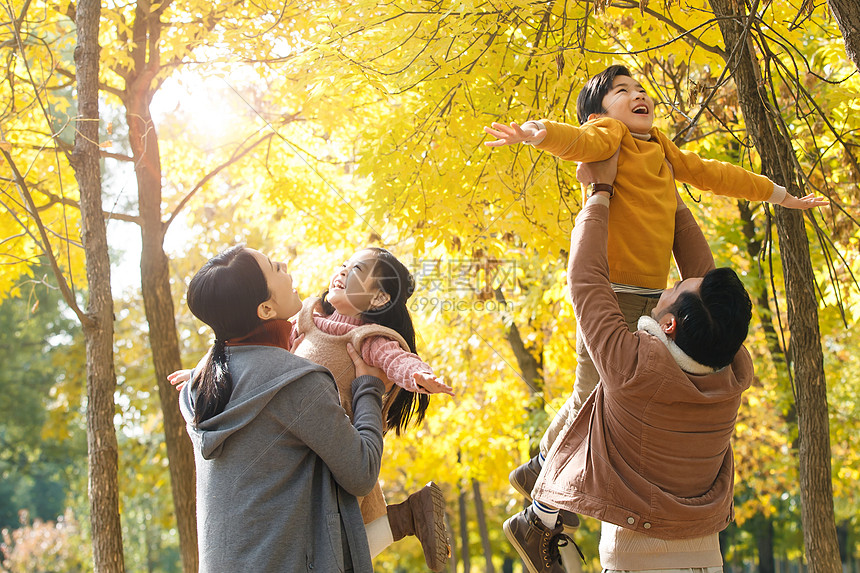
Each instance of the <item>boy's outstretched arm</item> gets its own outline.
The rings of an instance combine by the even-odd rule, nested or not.
[[[493,122],[490,127],[484,127],[484,131],[488,134],[496,138],[496,140],[484,142],[486,146],[495,147],[523,143],[535,145],[540,143],[546,135],[546,130],[537,122],[533,121],[529,121],[521,126],[515,122],[511,122],[510,126],[504,124]]]
[[[829,200],[823,197],[818,197],[813,194],[809,194],[803,197],[798,198],[786,192],[785,197],[778,204],[786,208],[792,209],[807,210],[815,207],[819,207],[829,205]]]

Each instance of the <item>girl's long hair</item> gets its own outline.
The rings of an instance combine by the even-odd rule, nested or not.
[[[388,327],[400,334],[406,342],[411,352],[416,354],[415,331],[407,305],[408,300],[414,292],[415,285],[413,277],[404,264],[397,259],[392,253],[385,249],[377,247],[366,248],[375,253],[377,258],[373,271],[373,277],[377,280],[379,288],[389,296],[389,301],[383,306],[360,313],[361,318],[366,322]],[[414,414],[416,426],[422,421],[429,405],[429,395],[419,394],[400,388],[388,410],[386,421],[387,429],[394,429],[397,435],[404,431]],[[335,309],[327,300],[328,290],[321,295],[323,311],[326,315],[331,315]]]
[[[190,388],[196,392],[194,403],[194,423],[199,424],[223,411],[232,393],[233,383],[228,364],[226,341],[231,338],[246,336],[263,321],[257,316],[257,307],[270,297],[265,277],[256,259],[242,244],[228,249],[206,262],[190,281],[187,297],[188,307],[195,316],[214,330],[215,340],[202,372],[195,376]]]

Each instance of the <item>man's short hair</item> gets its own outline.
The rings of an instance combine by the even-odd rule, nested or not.
[[[606,112],[602,104],[604,98],[612,88],[614,81],[617,76],[622,76],[631,77],[631,75],[626,67],[619,65],[612,65],[596,75],[591,77],[579,93],[577,99],[577,116],[580,124],[586,123],[591,114],[605,114]]]
[[[675,344],[689,356],[701,364],[716,369],[730,365],[748,334],[752,305],[748,294],[736,273],[731,268],[718,268],[710,271],[703,278],[698,294],[690,292],[683,293],[667,311],[672,313],[676,318]]]

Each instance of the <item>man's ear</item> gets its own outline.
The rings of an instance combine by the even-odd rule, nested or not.
[[[658,322],[661,329],[668,338],[674,340],[676,333],[677,324],[677,320],[675,316],[671,313],[667,312],[662,316]]]
[[[375,293],[370,302],[370,308],[371,310],[380,308],[389,302],[391,298],[389,294],[385,292],[380,289]]]
[[[603,116],[603,114],[593,113],[588,116],[587,121],[591,121],[595,119],[597,119]]]
[[[271,299],[270,299],[258,305],[257,309],[257,313],[258,317],[262,320],[269,320],[275,318],[277,313],[271,304]]]

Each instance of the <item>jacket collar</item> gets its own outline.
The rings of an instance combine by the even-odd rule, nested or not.
[[[693,359],[677,346],[673,340],[669,339],[660,327],[659,323],[649,316],[644,315],[639,318],[637,326],[639,330],[642,330],[658,338],[667,348],[673,358],[681,369],[688,373],[698,375],[704,375],[716,372],[716,369],[704,365],[699,363]]]

